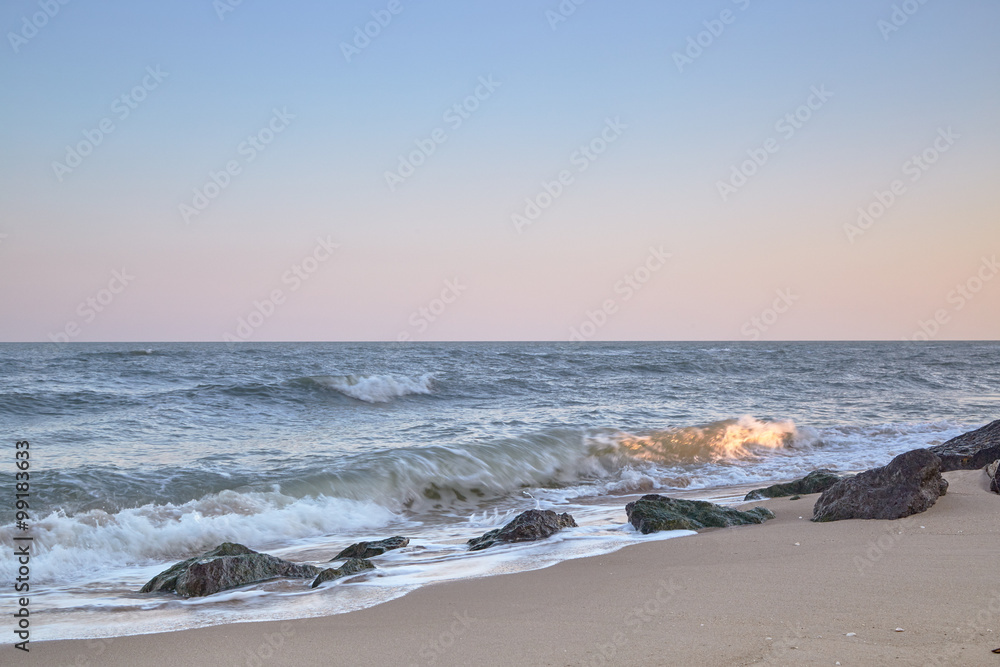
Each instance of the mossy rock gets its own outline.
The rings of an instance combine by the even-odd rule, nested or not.
[[[199,597],[246,585],[280,577],[307,578],[316,576],[321,569],[311,565],[294,563],[266,554],[256,552],[243,545],[227,542],[201,555],[178,563],[157,575],[143,586],[140,593],[161,592],[174,592],[184,597]]]
[[[738,525],[757,524],[775,517],[771,511],[762,507],[757,507],[747,511],[743,511],[708,502],[676,499],[656,494],[650,494],[626,505],[626,512],[630,523],[643,534],[667,530],[696,530],[712,527],[725,527]]]
[[[815,493],[820,493],[840,481],[842,477],[833,471],[826,469],[819,469],[810,473],[803,478],[787,483],[777,484],[764,488],[753,490],[746,494],[744,500],[749,501],[795,495],[805,495]]]

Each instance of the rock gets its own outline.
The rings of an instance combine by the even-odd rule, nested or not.
[[[777,484],[764,488],[753,490],[746,494],[744,500],[749,501],[794,495],[818,493],[823,491],[839,481],[843,478],[831,470],[825,469],[819,469],[810,473],[803,478],[792,482]]]
[[[742,511],[704,501],[695,501],[676,499],[656,494],[650,494],[626,505],[626,512],[629,522],[638,530],[644,534],[665,530],[696,530],[709,527],[724,527],[749,524],[759,524],[766,520],[774,518],[774,513],[763,507],[756,507],[748,511]]]
[[[1000,459],[1000,420],[996,420],[981,428],[958,436],[940,445],[929,447],[930,451],[938,455],[942,462],[942,472],[957,470],[973,470],[982,468],[993,461]]]
[[[990,486],[990,490],[996,493],[1000,493],[1000,460],[998,460],[989,465],[986,469],[991,481]]]
[[[941,475],[941,459],[928,449],[915,449],[898,456],[885,466],[872,469],[842,480],[823,492],[814,507],[813,521],[821,522],[848,519],[897,519],[924,511],[931,507],[941,495],[945,495],[948,483]]]
[[[477,538],[473,538],[467,542],[469,550],[479,550],[491,547],[499,543],[509,543],[540,540],[549,537],[564,528],[578,526],[572,516],[568,513],[558,514],[550,510],[533,510],[523,512],[501,528],[492,530]]]
[[[329,562],[331,562],[342,559],[366,559],[381,555],[387,551],[407,546],[409,543],[409,538],[399,536],[395,536],[378,541],[356,543],[344,549]]]
[[[997,471],[1000,466],[1000,459],[992,463],[987,465],[985,469],[987,476],[991,478],[995,477]]]
[[[208,595],[224,590],[279,577],[306,578],[316,576],[321,569],[311,565],[292,563],[267,554],[256,552],[243,545],[227,542],[201,555],[178,563],[153,578],[140,589],[140,593],[159,592],[174,592],[185,597],[195,597]]]
[[[320,571],[310,587],[315,588],[322,583],[371,569],[376,569],[374,565],[368,559],[354,558],[349,558],[340,568],[328,568]]]
[[[176,588],[176,582],[181,573],[200,558],[208,558],[222,556],[246,555],[256,553],[247,547],[239,544],[226,542],[198,557],[188,559],[178,563],[157,575],[140,589],[140,593],[159,592],[174,592]]]

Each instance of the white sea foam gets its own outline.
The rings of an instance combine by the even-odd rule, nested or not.
[[[433,376],[428,373],[415,378],[389,375],[358,375],[316,376],[312,378],[316,383],[355,399],[372,403],[388,402],[396,398],[413,394],[431,394],[433,386]]]
[[[312,589],[307,581],[293,580],[267,582],[202,598],[183,600],[169,597],[121,596],[122,591],[113,589],[67,592],[47,588],[35,604],[61,607],[58,618],[49,619],[39,630],[40,639],[107,636],[110,626],[115,634],[139,634],[241,621],[291,619],[338,614],[379,604],[429,584],[544,568],[566,560],[609,553],[630,544],[662,540],[691,535],[692,531],[666,531],[652,535],[641,535],[630,526],[603,516],[598,518],[599,523],[564,530],[544,541],[499,546],[483,551],[469,552],[463,544],[434,529],[429,530],[427,538],[415,540],[408,548],[390,552],[378,559],[378,569]],[[133,569],[130,584],[137,587],[139,582]],[[148,568],[141,574],[147,578],[156,572]],[[276,555],[296,557],[287,549]],[[101,613],[99,622],[94,614],[98,609]],[[122,573],[108,573],[112,578]]]
[[[186,558],[228,541],[259,547],[318,535],[378,528],[398,519],[391,511],[375,503],[325,497],[293,498],[277,493],[223,491],[182,505],[148,505],[111,514],[96,509],[73,517],[56,512],[32,522],[32,578],[47,585],[78,581],[88,575],[112,567],[125,567]],[[4,547],[0,561],[0,577],[10,581],[16,575],[17,563],[13,556],[13,537],[18,533],[12,524],[0,528],[0,544]]]

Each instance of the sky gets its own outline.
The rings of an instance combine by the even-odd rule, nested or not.
[[[110,1],[8,0],[0,13],[0,315],[0,341],[867,340],[997,339],[1000,335],[1000,160],[1000,4],[989,0],[900,0],[659,2],[632,0],[266,2],[261,0]]]

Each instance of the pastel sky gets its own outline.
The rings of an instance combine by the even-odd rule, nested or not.
[[[178,0],[166,2],[11,0],[0,9],[0,146],[0,341],[333,340],[684,340],[997,339],[1000,335],[1000,122],[1000,4],[992,0],[663,1],[444,1],[266,2],[262,0]]]

